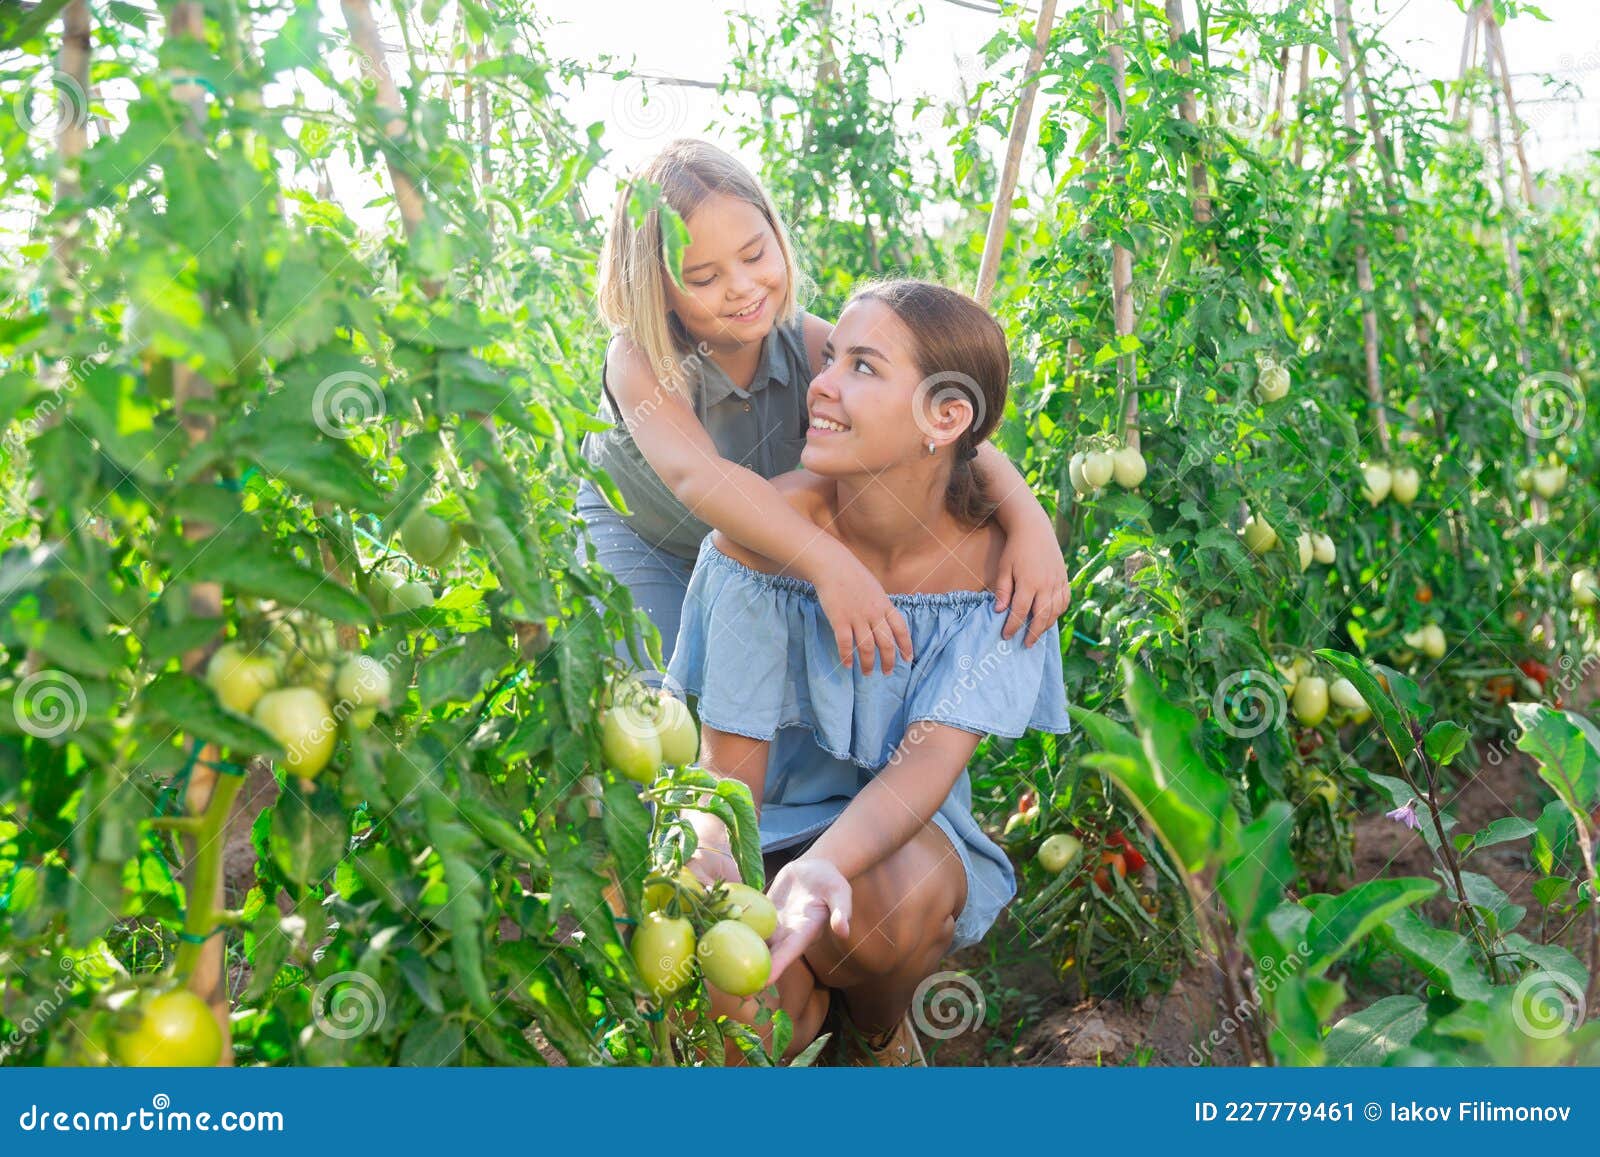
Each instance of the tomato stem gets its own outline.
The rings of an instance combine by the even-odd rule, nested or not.
[[[213,906],[216,887],[222,870],[224,846],[223,832],[234,801],[243,784],[243,776],[218,774],[204,812],[199,817],[181,817],[196,822],[192,830],[196,848],[193,873],[190,879],[184,930],[190,938],[179,943],[173,969],[177,976],[187,979],[197,964],[206,939],[223,922]]]
[[[665,1067],[677,1067],[673,1051],[672,1033],[663,1008],[663,1014],[661,1019],[655,1023],[656,1051],[656,1064]]]

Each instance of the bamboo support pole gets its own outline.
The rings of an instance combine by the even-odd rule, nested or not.
[[[1362,321],[1367,390],[1380,447],[1386,458],[1391,451],[1391,441],[1381,376],[1381,356],[1376,311],[1376,287],[1365,233],[1364,190],[1357,163],[1360,151],[1355,143],[1360,137],[1355,105],[1355,78],[1352,58],[1356,51],[1349,0],[1334,0],[1335,35],[1336,49],[1341,69],[1341,95],[1344,125],[1351,138],[1351,154],[1346,158],[1350,198],[1348,210],[1356,241],[1354,253],[1358,288],[1362,299]]]
[[[1467,76],[1476,56],[1476,45],[1481,16],[1481,8],[1473,7],[1467,11],[1460,56],[1457,87],[1452,95],[1450,121],[1457,124],[1460,120]]]
[[[1192,197],[1192,214],[1197,225],[1212,221],[1212,209],[1206,165],[1198,144],[1190,148],[1189,181]],[[1182,0],[1165,0],[1169,42],[1176,72],[1186,80],[1191,74],[1192,66],[1188,51],[1181,44],[1186,33]],[[1196,126],[1199,121],[1192,86],[1185,85],[1180,96],[1180,117],[1191,126]],[[1283,101],[1283,92],[1280,87],[1279,98],[1280,115]]]
[[[1013,115],[1004,162],[992,209],[974,295],[977,301],[986,308],[991,300],[1008,228],[1012,201],[1019,176],[1022,153],[1031,124],[1033,107],[1038,83],[1055,18],[1056,0],[1042,0],[1035,28],[1035,42],[1028,58],[1022,88]]]
[[[1296,93],[1297,128],[1293,152],[1293,162],[1296,169],[1303,165],[1305,145],[1304,121],[1305,115],[1305,97],[1308,90],[1310,74],[1311,44],[1302,45],[1298,71],[1298,83]]]
[[[1116,101],[1107,104],[1107,160],[1114,173],[1113,181],[1121,187],[1125,182],[1121,152],[1126,122],[1127,85],[1125,51],[1121,42],[1125,21],[1123,0],[1109,0],[1107,54]],[[1113,240],[1111,267],[1111,282],[1115,331],[1119,339],[1130,336],[1134,333],[1133,256],[1131,249]],[[1137,359],[1132,353],[1118,357],[1118,383],[1122,403],[1116,432],[1127,444],[1135,447],[1139,445],[1138,422]]]

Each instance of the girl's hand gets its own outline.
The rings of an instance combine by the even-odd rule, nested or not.
[[[1070,605],[1070,576],[1049,519],[1029,521],[1024,530],[1009,534],[999,564],[999,576],[995,589],[997,612],[1010,611],[1002,632],[1002,638],[1011,639],[1031,614],[1032,620],[1025,638],[1025,646],[1031,647],[1060,617]]]
[[[683,814],[690,827],[695,831],[698,841],[696,851],[684,864],[702,883],[710,886],[719,881],[742,882],[737,862],[731,851],[731,842],[725,825],[718,817],[706,812],[687,810]]]
[[[778,926],[769,943],[772,959],[771,982],[775,982],[790,965],[801,957],[827,925],[840,939],[848,935],[852,898],[849,882],[832,862],[802,855],[779,871],[768,890],[768,896],[778,911]]]
[[[872,674],[876,654],[886,675],[893,671],[897,651],[909,663],[913,657],[909,629],[902,614],[892,603],[875,576],[847,550],[841,552],[848,561],[815,584],[821,607],[834,631],[841,663],[848,668],[855,657],[859,657],[862,673]]]

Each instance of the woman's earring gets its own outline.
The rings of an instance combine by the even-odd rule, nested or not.
[[[935,444],[931,439],[928,444],[928,453],[931,455],[936,452],[935,448]]]

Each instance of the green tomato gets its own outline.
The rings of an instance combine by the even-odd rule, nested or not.
[[[767,985],[771,970],[770,952],[759,933],[747,924],[737,920],[722,920],[711,927],[701,939],[695,954],[708,982],[722,991],[735,996],[751,996]]]
[[[1139,486],[1147,475],[1147,464],[1140,450],[1132,446],[1123,446],[1112,453],[1113,469],[1113,477],[1117,484],[1126,489],[1133,489]]]
[[[423,566],[442,568],[450,562],[459,548],[459,541],[451,524],[419,508],[407,517],[401,528],[400,535],[403,547],[412,558]]]
[[[408,612],[419,610],[434,605],[434,594],[428,584],[418,581],[401,582],[394,590],[392,596],[394,610]]]
[[[1393,469],[1391,476],[1391,495],[1401,506],[1410,506],[1418,495],[1420,488],[1420,475],[1418,470],[1411,466],[1401,466]]]
[[[1276,530],[1264,519],[1252,515],[1243,527],[1242,536],[1246,546],[1253,554],[1262,555],[1276,547],[1279,540]]]
[[[678,767],[693,764],[699,756],[699,731],[686,704],[664,691],[659,697],[661,712],[656,728],[664,762],[669,766]]]
[[[381,616],[393,613],[400,609],[396,601],[396,593],[407,581],[401,576],[391,571],[381,571],[372,575],[370,581],[370,599],[376,612]]]
[[[1047,838],[1041,845],[1037,854],[1037,860],[1044,869],[1052,874],[1059,874],[1078,858],[1082,850],[1081,841],[1074,836],[1064,833],[1058,833]]]
[[[206,668],[206,681],[226,708],[248,716],[262,695],[278,686],[280,676],[277,666],[266,654],[252,654],[238,643],[228,643],[218,649],[211,658]]]
[[[355,655],[347,659],[340,665],[334,683],[335,697],[357,708],[380,707],[388,703],[393,688],[389,671],[377,660],[367,655]]]
[[[688,867],[680,868],[676,877],[677,889],[671,883],[661,882],[646,885],[643,891],[644,900],[647,910],[656,911],[664,910],[679,890],[704,898],[706,891],[704,886]]]
[[[1288,394],[1290,387],[1290,374],[1286,367],[1273,363],[1267,363],[1258,371],[1257,386],[1258,393],[1264,403],[1280,400]]]
[[[186,990],[177,990],[146,999],[137,1010],[138,1019],[134,1027],[116,1033],[113,1038],[114,1052],[122,1065],[136,1067],[203,1067],[216,1065],[221,1057],[223,1045],[222,1034],[207,1004],[198,996]]]
[[[1098,489],[1108,484],[1114,476],[1115,464],[1111,454],[1101,450],[1093,450],[1086,453],[1081,468],[1082,477],[1091,488]]]
[[[1293,712],[1298,720],[1306,726],[1316,726],[1326,718],[1329,707],[1329,692],[1327,683],[1322,677],[1312,675],[1300,679],[1294,690],[1292,701]]]
[[[305,779],[312,779],[326,767],[334,751],[337,738],[337,728],[328,704],[320,693],[307,687],[291,687],[267,692],[257,704],[252,718],[287,751],[285,765],[291,772]]]
[[[654,730],[638,711],[620,706],[605,709],[602,713],[602,747],[607,764],[624,776],[636,782],[650,784],[662,772],[662,745]]]
[[[736,882],[728,882],[726,886],[726,898],[717,913],[728,919],[737,920],[747,925],[765,941],[776,932],[778,918],[776,908],[764,893],[751,886]]]
[[[684,986],[693,977],[695,941],[692,925],[687,919],[669,917],[657,911],[645,914],[633,936],[629,951],[647,990],[658,1000],[665,1000]]]

